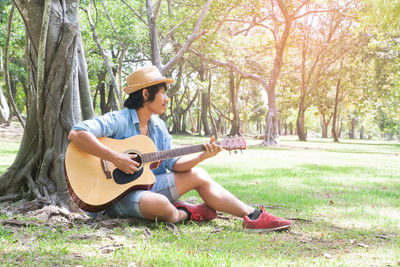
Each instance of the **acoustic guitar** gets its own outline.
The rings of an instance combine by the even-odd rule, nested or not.
[[[138,171],[131,175],[125,173],[118,169],[110,162],[97,157],[85,152],[79,148],[72,142],[68,145],[65,156],[65,175],[68,189],[72,199],[82,210],[93,212],[104,210],[120,199],[126,194],[134,189],[149,189],[155,181],[155,177],[151,169],[156,168],[160,161],[184,155],[200,152],[205,150],[204,145],[195,145],[168,150],[158,151],[155,145],[151,139],[144,135],[138,135],[129,138],[120,140],[103,137],[99,138],[99,141],[106,146],[119,153],[128,153],[138,155],[134,160],[140,164]],[[244,137],[236,137],[223,140],[217,143],[227,150],[239,150],[246,149],[246,143]]]

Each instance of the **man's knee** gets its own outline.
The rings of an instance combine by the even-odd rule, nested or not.
[[[149,192],[143,196],[139,204],[140,209],[143,215],[147,219],[155,219],[157,218],[161,220],[165,220],[171,222],[175,221],[178,214],[176,210],[169,201],[167,197],[163,195],[151,192]]]
[[[192,179],[196,179],[197,180],[199,185],[208,184],[210,184],[214,182],[206,170],[200,167],[196,167],[191,170]]]

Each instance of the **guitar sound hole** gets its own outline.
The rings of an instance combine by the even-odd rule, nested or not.
[[[127,154],[136,155],[136,158],[132,159],[134,161],[138,163],[139,163],[138,169],[142,166],[143,162],[142,158],[139,154],[132,152],[130,152]]]
[[[139,178],[142,174],[144,170],[144,168],[141,168],[143,163],[143,161],[142,157],[138,154],[133,152],[130,152],[127,154],[136,155],[136,158],[132,159],[133,160],[140,164],[137,168],[138,168],[138,171],[133,174],[127,174],[119,169],[114,169],[113,174],[114,181],[118,184],[126,184],[131,182]]]

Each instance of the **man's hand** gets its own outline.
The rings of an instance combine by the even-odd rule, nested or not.
[[[136,154],[120,154],[113,160],[113,164],[119,169],[127,174],[133,174],[137,171],[140,164],[134,160],[137,156]]]
[[[202,145],[204,146],[206,151],[201,155],[202,157],[202,159],[206,159],[212,157],[216,155],[220,152],[222,151],[222,146],[215,143],[215,137],[213,136],[210,140],[210,142]]]

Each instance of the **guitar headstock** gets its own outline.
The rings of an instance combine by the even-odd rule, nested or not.
[[[232,138],[228,138],[221,141],[220,143],[223,149],[225,149],[229,151],[234,150],[243,150],[247,148],[246,142],[244,138],[245,137],[230,137]]]

